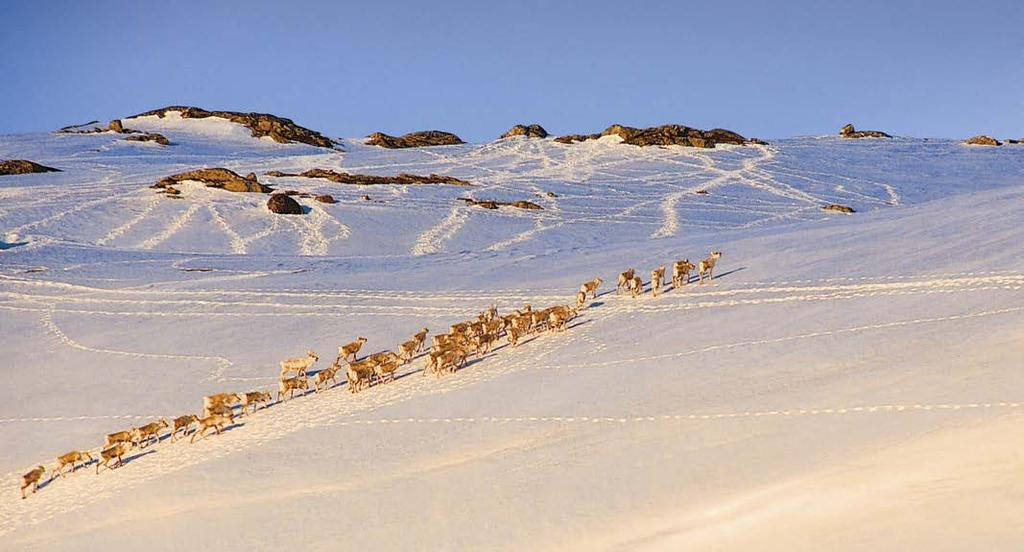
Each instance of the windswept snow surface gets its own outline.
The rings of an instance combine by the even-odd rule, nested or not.
[[[29,158],[65,172],[0,178],[0,326],[4,338],[0,395],[0,550],[152,549],[485,550],[1015,549],[1024,546],[1024,239],[1024,147],[967,148],[945,140],[802,138],[713,150],[625,146],[612,137],[571,145],[517,138],[482,144],[389,151],[343,140],[344,152],[253,139],[233,124],[169,118],[126,120],[126,127],[164,132],[174,146],[125,142],[114,134],[0,136],[0,158]],[[95,475],[91,465],[20,500],[20,474],[71,449],[97,450],[107,432],[200,410],[203,394],[276,388],[277,361],[315,350],[325,368],[339,345],[365,335],[364,353],[390,349],[425,325],[435,334],[495,303],[499,309],[569,303],[582,280],[604,277],[602,292],[562,334],[539,334],[512,350],[505,345],[443,379],[421,376],[423,357],[401,369],[397,381],[352,395],[344,385],[263,409],[222,434],[193,444],[166,441],[130,455],[125,467]],[[168,174],[209,166],[254,173],[274,187],[335,195],[337,205],[299,199],[310,211],[301,217],[272,215],[264,196],[185,186],[181,201],[157,196],[146,186]],[[633,299],[611,293],[617,272],[634,265],[648,281],[650,269],[684,256],[696,262],[712,248],[723,251],[714,283]],[[472,181],[476,186],[349,186],[314,179],[265,177],[267,170],[296,172],[315,167],[371,174],[446,174]],[[455,198],[537,201],[544,211],[478,209]],[[819,210],[827,202],[852,206],[852,217]]]

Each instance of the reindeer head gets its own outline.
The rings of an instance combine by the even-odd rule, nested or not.
[[[720,258],[722,254],[720,253],[722,252],[718,251],[712,250],[710,256],[716,259]]]
[[[168,428],[169,426],[168,422],[167,422],[166,418],[160,418],[158,422],[159,425],[164,428]]]
[[[317,355],[313,352],[311,351],[307,351],[306,353],[308,357],[314,360],[314,361],[318,361],[319,359]]]

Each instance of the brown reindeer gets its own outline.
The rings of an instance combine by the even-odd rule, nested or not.
[[[265,409],[272,399],[271,393],[264,391],[254,391],[252,392],[247,392],[242,395],[242,403],[241,414],[243,415],[248,414],[248,408],[251,404],[253,414],[258,408],[261,403]]]
[[[31,487],[33,494],[37,492],[40,480],[45,476],[46,469],[44,466],[40,465],[23,475],[23,482],[21,486],[21,495],[22,499],[26,498],[25,490],[30,487]]]
[[[704,284],[704,278],[705,272],[708,276],[708,282],[712,281],[713,277],[713,270],[717,261],[721,256],[721,252],[717,251],[712,251],[708,256],[699,262],[698,270],[699,280],[699,284]]]
[[[364,386],[368,386],[374,374],[374,363],[367,359],[359,361],[349,361],[346,372],[348,386],[351,393],[358,393]]]
[[[673,269],[672,282],[673,290],[688,283],[690,271],[697,267],[684,258],[673,263]]]
[[[294,377],[283,379],[279,381],[279,387],[277,395],[277,402],[281,402],[282,397],[285,393],[289,393],[289,399],[294,398],[294,392],[297,390],[308,390],[309,379],[305,376],[294,376]]]
[[[119,442],[100,450],[101,461],[96,464],[96,474],[98,474],[101,466],[105,466],[109,469],[114,469],[123,465],[123,457],[130,449],[130,442]],[[116,464],[110,465],[111,460],[117,459]]]
[[[604,281],[600,278],[595,278],[591,280],[582,284],[579,291],[584,294],[584,299],[589,293],[596,300],[596,290],[600,285]]]
[[[366,337],[358,337],[356,340],[345,345],[339,347],[339,355],[342,359],[347,360],[351,357],[354,361],[358,352],[367,341]]]
[[[154,442],[159,442],[160,437],[159,433],[162,428],[168,428],[169,424],[163,417],[159,420],[139,427],[134,430],[133,441],[135,445],[144,448]]]
[[[57,467],[52,471],[51,478],[56,474],[63,478],[64,476],[64,468],[69,465],[71,466],[71,472],[74,473],[78,466],[76,464],[80,462],[85,463],[93,461],[91,454],[87,451],[83,451],[73,450],[57,457]]]
[[[214,414],[203,418],[198,421],[198,428],[192,435],[189,443],[194,443],[196,437],[205,438],[207,429],[213,428],[218,436],[225,426],[229,426],[234,423],[234,417],[230,414],[226,415]]]
[[[629,291],[629,286],[631,281],[635,275],[635,268],[628,268],[627,270],[619,274],[617,282],[616,293],[617,295],[621,291]]]
[[[199,416],[192,414],[188,414],[175,418],[173,421],[173,429],[171,437],[172,442],[176,441],[176,437],[179,430],[183,430],[183,436],[187,436],[191,425],[199,420]]]
[[[651,271],[651,286],[652,296],[656,297],[662,286],[663,281],[666,268],[665,266],[661,266]]]

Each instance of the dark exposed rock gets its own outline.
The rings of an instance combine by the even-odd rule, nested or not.
[[[540,125],[536,124],[525,125],[521,124],[517,124],[508,131],[499,137],[501,139],[517,136],[525,136],[528,138],[546,138],[548,135],[547,131]]]
[[[837,204],[829,204],[821,207],[823,211],[841,212],[839,213],[851,214],[855,212],[853,208],[843,205]]]
[[[1021,139],[1008,139],[1007,138],[1006,143],[1011,144],[1019,144],[1024,143],[1024,138]]]
[[[581,135],[568,135],[559,137],[554,140],[561,143],[569,143],[594,139],[606,136],[615,135],[620,137],[625,144],[640,146],[661,146],[676,145],[703,148],[712,148],[719,143],[725,143],[741,145],[751,143],[762,143],[748,140],[737,133],[724,129],[703,130],[685,126],[671,124],[645,128],[636,128],[615,124],[608,127],[599,134]]]
[[[325,194],[315,196],[315,201],[328,204],[333,204],[338,202],[332,195]]]
[[[98,124],[100,122],[97,120],[93,120],[86,123],[80,124],[70,125],[60,128],[57,132],[65,133],[68,132],[73,132],[77,129],[83,127],[87,127]]]
[[[464,142],[457,135],[446,132],[434,130],[426,131],[414,132],[398,137],[391,136],[380,132],[376,132],[368,136],[365,144],[394,149],[433,146],[463,144]]]
[[[370,196],[366,195],[362,195],[361,198],[362,200],[367,201],[371,201],[371,200]]]
[[[268,200],[267,205],[268,209],[276,214],[297,215],[303,214],[302,206],[291,197],[285,194],[272,194]]]
[[[122,123],[120,119],[114,119],[109,122],[108,126],[108,130],[117,133],[124,133],[125,130]]]
[[[840,136],[847,138],[863,138],[867,137],[882,138],[891,138],[893,137],[884,132],[875,130],[857,131],[852,124],[846,124],[839,131]]]
[[[141,133],[137,134],[130,134],[123,139],[128,141],[149,142],[154,142],[158,144],[166,146],[170,144],[169,140],[161,134],[157,133]]]
[[[61,172],[57,169],[26,160],[0,160],[0,176],[5,175],[15,175],[35,173],[56,172]]]
[[[532,210],[542,210],[543,208],[539,205],[530,201],[520,200],[508,202],[493,200],[479,200],[467,197],[459,197],[458,200],[466,202],[468,205],[472,205],[488,209],[497,209],[502,206],[516,207],[516,208]]]
[[[962,141],[962,144],[967,145],[996,146],[1002,145],[1001,142],[989,136],[985,135],[978,135]]]
[[[243,177],[230,170],[222,168],[206,168],[180,173],[166,177],[154,184],[151,188],[165,188],[184,181],[198,181],[203,183],[208,187],[217,188],[233,192],[251,192],[268,193],[272,191],[271,187],[260,184],[253,173]]]
[[[335,142],[313,130],[295,124],[292,120],[265,113],[248,113],[228,111],[208,111],[201,108],[186,106],[169,106],[135,115],[131,118],[156,115],[161,118],[165,117],[166,113],[174,111],[179,112],[182,118],[191,119],[201,119],[211,117],[223,118],[242,125],[250,129],[252,136],[258,138],[267,136],[279,143],[301,143],[321,147],[331,148],[335,146]]]
[[[412,185],[435,184],[445,184],[461,186],[473,186],[469,182],[454,177],[432,174],[426,176],[401,173],[395,176],[385,176],[353,174],[326,169],[311,169],[300,173],[286,173],[279,171],[271,171],[266,173],[267,176],[278,177],[294,177],[323,178],[337,183],[361,185]]]

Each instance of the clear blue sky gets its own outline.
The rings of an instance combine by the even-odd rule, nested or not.
[[[272,112],[331,135],[361,136],[377,130],[394,133],[433,128],[452,131],[471,141],[491,140],[516,122],[538,122],[554,133],[593,132],[615,122],[637,126],[674,122],[703,127],[721,126],[761,138],[836,132],[843,122],[913,136],[960,137],[983,132],[1001,137],[1024,137],[1024,1],[988,1],[669,1],[459,2],[201,1],[151,2],[0,0],[0,133],[42,131],[92,119],[105,120],[170,104],[189,104],[211,109]]]

